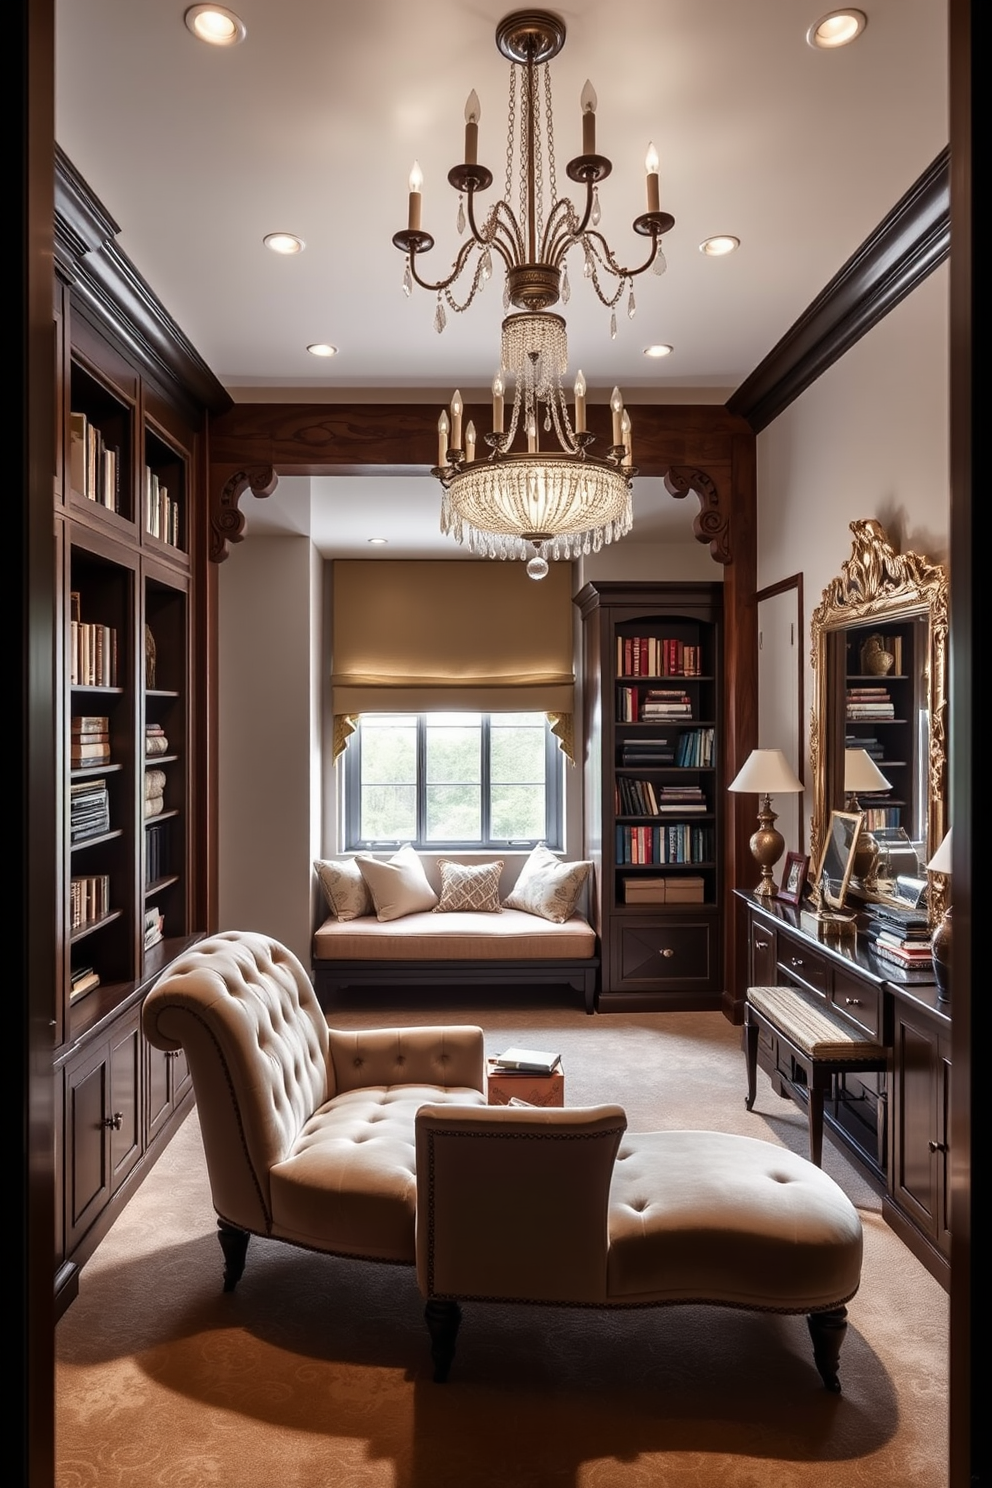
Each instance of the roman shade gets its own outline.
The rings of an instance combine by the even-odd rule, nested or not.
[[[332,674],[335,758],[342,752],[361,712],[489,711],[546,711],[563,750],[571,757],[574,698],[573,579],[571,564],[553,563],[544,580],[534,583],[519,564],[490,561],[339,561],[332,564]]]

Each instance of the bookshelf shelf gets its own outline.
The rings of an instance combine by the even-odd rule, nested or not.
[[[575,597],[583,619],[583,675],[591,769],[587,778],[585,855],[595,862],[594,921],[601,940],[602,1010],[717,1008],[720,1004],[722,917],[720,872],[723,824],[720,752],[722,693],[722,589],[714,584],[631,584],[593,581]]]

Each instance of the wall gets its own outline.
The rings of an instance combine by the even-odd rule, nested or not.
[[[949,269],[945,263],[812,385],[758,437],[758,585],[762,590],[798,572],[804,576],[806,665],[805,681],[806,717],[801,720],[804,746],[808,750],[808,708],[813,695],[813,675],[809,663],[809,615],[851,551],[850,521],[875,516],[899,551],[917,551],[934,561],[947,562],[949,542]],[[807,826],[812,802],[809,787],[804,798]]]
[[[316,675],[320,655],[313,643],[315,613],[319,615],[320,570],[307,537],[255,537],[238,545],[219,569],[219,928],[250,929],[273,935],[310,966],[312,856],[319,801],[320,759]]]

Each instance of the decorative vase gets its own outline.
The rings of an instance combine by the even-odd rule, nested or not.
[[[938,1000],[942,1002],[951,1002],[950,976],[951,970],[951,943],[952,939],[951,918],[951,908],[947,907],[941,920],[932,933],[931,942],[931,949],[934,968],[934,975],[938,991]]]
[[[883,635],[876,633],[867,638],[861,648],[861,668],[863,673],[869,675],[885,675],[892,669],[895,660],[894,653],[885,649]]]

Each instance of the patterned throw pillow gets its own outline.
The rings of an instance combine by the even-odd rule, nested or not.
[[[358,854],[356,860],[370,892],[377,917],[380,921],[396,920],[410,914],[431,910],[438,902],[438,897],[426,876],[422,863],[411,844],[405,844],[386,862],[365,854]]]
[[[504,907],[526,911],[556,923],[565,923],[572,915],[592,867],[592,863],[587,861],[561,861],[545,846],[537,845],[523,865],[511,894],[503,901]]]
[[[314,862],[314,868],[331,911],[338,920],[345,921],[372,914],[374,909],[365,880],[354,857],[332,860],[318,860]]]
[[[467,865],[444,859],[438,859],[441,878],[441,897],[434,911],[439,913],[463,911],[486,912],[501,912],[499,893],[500,876],[504,865],[502,860],[483,865]]]

